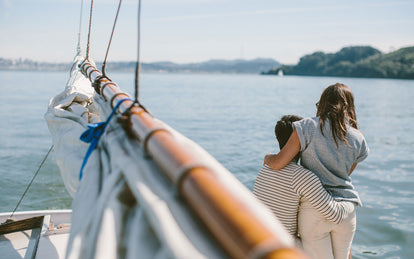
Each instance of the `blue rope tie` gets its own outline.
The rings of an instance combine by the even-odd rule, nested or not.
[[[83,170],[89,158],[93,151],[97,146],[100,138],[103,134],[112,117],[122,102],[127,101],[125,100],[129,100],[133,100],[129,98],[125,98],[118,101],[118,102],[107,119],[106,122],[102,122],[90,124],[88,124],[88,129],[80,136],[80,140],[84,141],[82,142],[90,143],[90,145],[86,153],[81,167],[79,176],[79,180],[81,180],[83,174]]]

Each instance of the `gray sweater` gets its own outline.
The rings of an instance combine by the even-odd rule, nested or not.
[[[361,162],[368,156],[369,150],[365,139],[360,131],[350,126],[346,127],[348,131],[347,136],[348,144],[339,140],[337,146],[332,136],[329,121],[326,122],[324,128],[324,136],[320,130],[320,126],[319,117],[305,118],[305,119],[292,123],[298,134],[300,142],[301,161],[301,165],[315,173],[320,179],[327,191],[337,200],[342,200],[354,202],[361,206],[362,204],[358,194],[351,182],[351,177],[348,175],[353,164]]]

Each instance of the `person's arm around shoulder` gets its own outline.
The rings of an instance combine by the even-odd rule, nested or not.
[[[270,167],[275,170],[278,170],[284,167],[297,155],[300,150],[300,142],[298,134],[296,130],[294,130],[285,146],[282,149],[278,154],[268,154],[266,155],[264,160],[264,164],[266,164]]]
[[[316,210],[322,214],[325,218],[339,225],[344,219],[348,217],[351,210],[347,206],[347,204],[335,200],[326,190],[317,176],[312,172],[304,168],[300,168],[295,172],[292,184],[294,189],[297,194],[306,198]]]

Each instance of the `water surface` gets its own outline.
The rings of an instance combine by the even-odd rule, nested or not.
[[[371,151],[370,156],[357,167],[352,178],[364,204],[357,212],[358,226],[352,249],[353,258],[410,258],[414,256],[414,198],[414,103],[414,80],[364,79],[321,77],[312,77],[204,74],[142,74],[140,90],[141,101],[151,113],[201,145],[226,167],[244,184],[251,189],[266,153],[279,151],[273,133],[275,122],[284,114],[296,114],[306,117],[315,115],[315,104],[324,88],[332,83],[341,82],[350,86],[355,96],[357,116],[360,128],[366,137]],[[11,211],[14,207],[51,145],[51,139],[43,116],[50,98],[63,90],[69,73],[53,72],[18,72],[0,71],[0,126],[0,211]],[[46,162],[18,210],[59,209],[71,208],[71,199],[65,190],[52,154]],[[133,75],[124,73],[109,74],[126,92],[133,93]]]

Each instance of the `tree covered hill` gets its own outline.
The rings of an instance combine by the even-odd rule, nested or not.
[[[284,65],[280,67],[276,67],[261,74],[278,74],[281,69],[285,75],[329,76],[350,77],[385,78],[414,79],[414,47],[402,48],[387,54],[382,53],[377,49],[367,46],[353,46],[351,47],[346,47],[335,53],[316,52],[312,54],[303,56],[297,65],[290,66]]]

